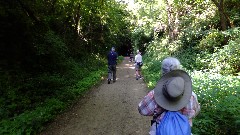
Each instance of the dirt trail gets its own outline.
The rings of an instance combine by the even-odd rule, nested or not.
[[[89,92],[80,100],[67,112],[57,117],[52,123],[47,126],[46,130],[39,135],[147,135],[149,130],[151,117],[142,116],[138,113],[137,106],[141,99],[145,96],[147,92],[147,88],[143,80],[135,80],[135,72],[133,63],[128,62],[129,58],[126,57],[121,64],[117,65],[117,80],[115,83],[107,84],[107,80],[105,79],[102,84],[94,88]]]

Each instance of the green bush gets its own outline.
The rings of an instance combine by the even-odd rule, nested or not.
[[[75,99],[85,91],[92,87],[94,85],[101,81],[101,77],[102,75],[106,75],[105,71],[105,67],[103,67],[98,70],[89,74],[81,80],[79,80],[76,84],[72,86],[64,87],[66,89],[60,89],[63,91],[57,91],[55,95],[50,98],[50,97],[36,107],[35,109],[27,111],[27,110],[19,115],[17,115],[11,118],[6,118],[1,120],[0,123],[0,134],[11,134],[18,135],[25,134],[29,135],[31,134],[35,134],[42,130],[42,129],[46,122],[47,122],[52,119],[63,110]]]
[[[66,105],[67,104],[56,99],[49,99],[44,103],[44,107],[38,107],[33,111],[27,111],[13,118],[0,121],[0,134],[9,134],[20,135],[24,134],[28,135],[35,134],[42,128],[43,124],[50,120],[54,117],[54,115],[60,113]]]
[[[198,70],[209,71],[217,73],[225,74],[226,75],[231,74],[235,75],[239,74],[240,70],[239,64],[240,62],[240,57],[239,59],[240,51],[240,33],[239,28],[235,28],[224,32],[221,33],[223,33],[230,38],[228,44],[220,48],[215,48],[214,52],[209,52],[208,49],[210,48],[201,51],[201,53],[198,53],[196,59],[196,65],[199,65],[199,68],[195,69]],[[216,42],[215,39],[212,39],[213,41],[212,43],[215,44],[215,43],[219,42],[218,44],[220,44],[220,42],[218,41]],[[210,37],[209,40],[211,40],[211,39]]]
[[[41,70],[51,72],[61,71],[62,68],[58,68],[61,67],[65,63],[67,59],[66,55],[68,51],[68,49],[66,45],[63,40],[64,39],[61,39],[59,35],[58,35],[54,32],[50,30],[43,35],[35,46],[36,56],[39,62],[34,64],[38,64],[34,66],[42,69]]]
[[[209,65],[213,59],[210,58],[220,59],[223,57],[227,60],[232,60],[231,64],[232,63],[237,63],[239,54],[238,43],[237,45],[238,38],[234,38],[234,42],[230,40],[229,45],[214,53],[217,55],[207,52],[200,54],[199,55],[198,51],[190,48],[173,53],[180,61],[184,69],[191,75],[193,82],[193,88],[194,92],[198,95],[198,100],[200,104],[201,108],[200,114],[193,120],[193,126],[192,130],[193,134],[199,135],[204,134],[208,135],[217,134],[239,134],[240,118],[239,111],[240,107],[240,103],[238,99],[240,98],[240,80],[239,76],[235,77],[230,75],[226,76],[220,74],[216,74],[208,67],[213,66],[217,67],[213,63]],[[145,63],[143,67],[144,80],[151,89],[155,87],[156,83],[160,78],[161,72],[161,61],[166,57],[170,56],[167,49],[161,49],[158,51],[155,49],[164,44],[159,42],[157,43],[152,43],[147,49],[147,51],[143,58]],[[228,52],[224,56],[222,52]],[[168,52],[160,52],[163,50]],[[196,71],[198,69],[201,71]],[[233,56],[233,58],[229,58]]]
[[[198,51],[204,51],[212,53],[223,46],[222,44],[224,40],[225,35],[221,32],[217,30],[212,29],[214,30],[209,31],[207,35],[202,39],[201,39],[200,43],[195,46],[196,49],[198,49]]]
[[[239,116],[240,103],[238,99],[240,98],[240,78],[231,76],[223,76],[219,74],[205,73],[198,71],[192,72],[188,71],[192,78],[193,82],[193,90],[198,96],[198,100],[200,104],[201,108],[200,114],[193,120],[193,127],[192,132],[199,135],[204,134],[208,135],[217,134],[236,134],[240,132],[239,128],[240,124],[240,114]],[[154,63],[154,61],[151,61],[151,66],[147,65],[144,65],[143,71],[145,79],[143,80],[147,82],[149,88],[154,88],[156,84],[160,77],[160,70],[159,63]]]
[[[198,56],[198,52],[195,50],[191,48],[187,48],[185,49],[177,50],[179,51],[174,53],[175,57],[179,59],[183,67],[189,70],[197,70],[201,69],[203,65],[201,63],[197,63],[196,61]]]
[[[150,28],[149,30],[149,26],[147,25],[142,26],[144,27],[139,27],[135,29],[132,33],[132,35],[131,39],[133,43],[133,45],[134,47],[139,49],[143,52],[144,52],[146,48],[146,44],[147,44],[151,41],[152,41],[154,34],[153,36],[153,32]]]
[[[160,77],[161,72],[160,74],[161,65],[160,61],[154,60],[156,61],[147,61],[147,59],[145,59],[143,60],[147,62],[144,62],[144,66],[142,67],[143,71],[142,71],[144,75],[144,79],[150,89],[154,88],[156,84]]]
[[[239,74],[240,70],[240,57],[239,59],[240,53],[240,39],[238,39],[234,41],[230,41],[229,44],[224,46],[224,48],[213,54],[210,59],[211,60],[209,64],[209,68],[215,69],[219,69],[219,71],[218,72],[222,74],[235,74],[235,75]]]
[[[143,60],[144,64],[142,68],[143,69],[142,72],[144,75],[144,79],[147,84],[148,84],[147,86],[151,89],[155,87],[155,85],[159,79],[161,75],[161,61],[168,56],[170,56],[167,54],[169,54],[166,47],[167,45],[167,43],[165,39],[163,39],[163,40],[159,42],[160,41],[154,41],[150,43],[147,49],[145,54],[143,56]]]
[[[180,33],[179,38],[179,39],[182,45],[182,49],[191,48],[192,48],[198,44],[199,44],[200,41],[206,33],[206,31],[205,31],[200,28],[197,29],[193,27],[190,27],[183,29],[184,30]]]
[[[118,56],[118,60],[117,63],[119,63],[123,61],[124,59],[124,57],[122,56]]]
[[[34,134],[41,129],[44,123],[52,119],[56,114],[60,112],[64,109],[75,99],[81,95],[92,86],[96,84],[100,81],[102,75],[106,75],[106,71],[107,67],[106,60],[98,56],[92,56],[89,58],[84,59],[79,62],[73,59],[64,60],[61,65],[61,69],[53,72],[43,72],[40,74],[33,75],[28,73],[23,72],[19,73],[5,72],[1,75],[0,80],[1,95],[0,100],[1,104],[0,113],[1,122],[0,120],[0,134]],[[37,115],[42,114],[41,117]]]
[[[195,72],[191,72],[191,76],[193,79],[193,87],[194,91],[198,96],[198,100],[201,106],[201,110],[199,115],[194,119],[193,130],[193,134],[204,134],[208,135],[219,134],[236,134],[240,132],[239,128],[240,124],[239,122],[240,118],[239,112],[240,104],[239,100],[240,96],[239,91],[240,93],[240,78],[231,76],[224,76],[217,74],[209,73]]]

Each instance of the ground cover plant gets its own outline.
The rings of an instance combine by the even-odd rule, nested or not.
[[[1,108],[1,112],[0,114],[2,118],[0,124],[0,134],[35,134],[43,128],[44,124],[52,119],[58,114],[67,108],[74,100],[80,96],[87,90],[101,81],[102,76],[106,76],[106,61],[102,66],[96,65],[98,68],[93,69],[93,67],[91,71],[83,70],[78,66],[76,70],[72,70],[68,77],[63,78],[58,75],[52,76],[47,76],[43,75],[38,78],[33,78],[33,82],[28,82],[29,84],[35,86],[35,81],[39,81],[40,78],[44,80],[40,83],[48,83],[48,85],[44,84],[43,86],[49,86],[44,88],[37,93],[28,93],[31,94],[36,94],[35,98],[28,98],[29,96],[26,95],[26,99],[19,95],[24,93],[18,93],[18,96],[13,93],[9,96],[13,96],[13,99],[1,99],[9,102],[9,104],[2,104]],[[21,110],[23,111],[9,111],[10,109],[15,110],[21,109],[18,107],[22,107]],[[9,92],[14,92],[15,89],[9,89],[8,88]],[[33,103],[32,107],[29,107],[29,103]],[[41,97],[45,95],[45,99]],[[35,99],[39,96],[39,100]],[[38,89],[42,88],[39,85]],[[75,78],[79,78],[78,80]],[[75,79],[71,78],[74,77]]]
[[[107,75],[107,66],[106,59],[92,59],[88,65],[92,67],[86,68],[80,67],[80,65],[76,63],[71,63],[72,68],[65,77],[61,77],[58,75],[51,76],[47,75],[42,75],[37,78],[33,78],[33,81],[26,85],[35,86],[36,81],[43,83],[48,83],[47,85],[45,84],[42,86],[49,86],[43,88],[41,92],[36,93],[34,100],[36,101],[31,101],[30,96],[26,96],[26,99],[21,96],[14,95],[17,93],[12,93],[12,95],[8,95],[14,97],[14,101],[9,101],[9,105],[2,104],[0,115],[2,118],[0,122],[0,134],[36,134],[43,129],[45,124],[55,118],[59,114],[63,111],[67,109],[72,104],[74,100],[81,97],[87,90],[101,82],[103,78]],[[23,111],[19,112],[9,111],[10,109],[17,110],[19,106],[23,106]],[[118,64],[125,58],[122,56],[118,56]],[[29,107],[29,102],[35,102],[35,107]],[[41,100],[41,101],[36,100],[37,95],[38,95]],[[7,89],[12,92],[15,89]],[[28,99],[28,103],[23,101]],[[16,114],[7,114],[12,112]],[[45,95],[45,99],[41,97]],[[38,89],[42,88],[41,87],[39,85]],[[3,98],[2,98],[2,100],[8,100]],[[83,66],[89,67],[85,65]],[[11,118],[7,118],[11,116]],[[15,102],[20,101],[22,102]]]
[[[236,134],[240,132],[239,128],[240,124],[240,114],[239,116],[240,102],[239,100],[240,96],[240,76],[225,76],[218,74],[212,74],[211,72],[193,71],[189,71],[187,72],[191,75],[193,83],[193,91],[197,94],[199,102],[201,106],[201,110],[199,115],[194,119],[193,124],[192,133],[201,135],[202,134],[210,135],[217,134]],[[160,78],[160,64],[159,64],[161,60],[157,61],[146,61],[144,66],[143,70],[144,75],[146,83],[147,82],[150,89],[154,88],[155,84]],[[155,66],[151,65],[155,62]],[[145,66],[149,64],[150,66]]]
[[[239,100],[240,96],[240,76],[224,76],[219,74],[215,74],[210,72],[202,73],[204,72],[195,71],[190,73],[193,80],[193,88],[194,92],[198,95],[198,99],[201,106],[201,110],[200,114],[196,117],[194,121],[193,132],[195,134],[204,134],[209,135],[216,134],[214,135],[221,134],[238,134],[240,131],[238,127],[240,126],[240,114],[239,116],[240,102]]]
[[[69,104],[101,80],[102,76],[106,75],[107,71],[106,55],[113,45],[121,54],[129,43],[130,32],[127,27],[128,23],[125,19],[128,15],[124,9],[124,5],[114,1],[90,1],[86,0],[82,1],[77,0],[57,1],[37,1],[19,0],[17,1],[1,1],[0,4],[1,29],[0,34],[1,41],[0,52],[0,116],[0,134],[36,134],[42,127],[44,123],[54,118],[56,114],[67,108]],[[120,56],[119,60],[124,58]]]
[[[149,89],[153,89],[157,82],[160,78],[161,74],[161,61],[165,58],[171,56],[178,58],[180,60],[182,68],[188,72],[192,78],[193,84],[193,91],[197,94],[199,102],[201,106],[201,110],[199,115],[194,119],[192,131],[193,134],[201,135],[202,134],[210,135],[225,134],[236,134],[240,132],[239,128],[240,124],[240,114],[239,116],[240,102],[239,100],[240,96],[240,76],[236,75],[227,74],[220,74],[220,72],[216,72],[212,69],[205,68],[204,70],[198,69],[200,70],[195,70],[198,64],[194,65],[194,57],[191,57],[195,52],[187,49],[180,53],[178,50],[175,54],[171,48],[168,49],[166,48],[169,44],[162,39],[160,43],[156,41],[151,43],[147,49],[145,55],[143,56],[145,65],[143,67],[144,80],[148,85]],[[236,51],[237,49],[232,49],[232,53],[234,50]],[[161,49],[155,49],[159,47]],[[227,48],[223,48],[223,50]],[[177,46],[177,44],[174,45]]]

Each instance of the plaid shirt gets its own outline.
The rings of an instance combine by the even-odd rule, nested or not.
[[[159,106],[154,99],[154,90],[153,90],[149,92],[140,103],[139,102],[138,109],[140,114],[146,116],[153,116],[154,112],[154,111],[158,114],[162,114],[157,117],[157,122],[161,122],[161,120],[165,114],[165,109]],[[197,100],[197,97],[195,93],[193,91],[191,96],[190,101],[185,107],[178,111],[182,114],[186,116],[189,120],[189,123],[191,127],[192,125],[192,118],[193,118],[198,114],[200,110],[200,106]]]

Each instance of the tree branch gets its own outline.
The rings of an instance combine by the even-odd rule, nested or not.
[[[34,15],[33,11],[31,11],[26,5],[25,6],[21,0],[17,0],[23,9],[30,18],[37,22],[40,22],[40,19]]]

